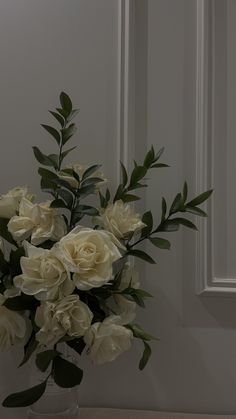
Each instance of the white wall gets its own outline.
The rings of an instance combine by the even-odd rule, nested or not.
[[[0,176],[2,193],[15,184],[28,184],[38,191],[36,168],[30,147],[34,144],[45,146],[51,142],[40,128],[39,123],[49,121],[46,110],[53,107],[61,88],[68,92],[81,109],[79,120],[78,151],[75,157],[80,161],[103,161],[107,174],[116,180],[117,120],[117,32],[118,0],[55,0],[38,2],[30,0],[3,0],[0,5],[1,99],[0,103],[1,135]],[[81,405],[106,406],[170,410],[236,413],[235,390],[236,379],[235,352],[236,334],[234,326],[235,300],[200,298],[194,295],[194,233],[172,235],[172,251],[159,253],[156,257],[158,264],[147,268],[144,284],[155,296],[145,313],[141,312],[139,316],[147,330],[160,337],[160,341],[153,344],[153,356],[148,367],[141,374],[137,368],[141,348],[141,344],[113,364],[95,368],[84,362],[87,373],[80,391]],[[195,34],[196,0],[136,0],[136,35],[140,41],[135,46],[137,64],[135,84],[137,105],[135,111],[137,140],[135,146],[136,154],[140,155],[142,150],[153,143],[157,148],[164,145],[166,149],[164,160],[171,165],[171,169],[162,169],[152,177],[147,195],[147,208],[152,208],[157,220],[160,213],[160,198],[163,194],[170,200],[181,187],[185,178],[189,178],[190,190],[194,191],[195,130]],[[17,381],[24,381],[14,369],[20,350],[1,356],[1,371],[0,382],[1,396],[18,387]],[[0,409],[0,417],[19,419],[25,417],[22,411],[11,412]],[[145,65],[145,41],[148,33],[147,69]],[[143,79],[146,71],[148,75],[147,87]],[[144,137],[147,128],[147,145]],[[141,125],[142,111],[144,120]]]

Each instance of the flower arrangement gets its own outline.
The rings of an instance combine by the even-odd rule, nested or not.
[[[161,221],[155,226],[151,210],[141,216],[135,212],[131,203],[141,198],[134,191],[147,186],[145,179],[147,173],[168,166],[160,161],[164,149],[156,153],[153,146],[147,153],[142,164],[135,162],[130,176],[121,162],[121,181],[112,197],[109,185],[98,164],[86,167],[76,164],[64,165],[64,160],[76,147],[67,148],[67,144],[76,131],[76,127],[72,120],[77,114],[68,95],[62,92],[60,96],[60,108],[49,112],[59,124],[60,129],[47,125],[41,125],[55,141],[58,149],[56,154],[45,155],[38,147],[33,147],[35,158],[40,164],[38,171],[41,178],[41,189],[50,195],[51,199],[42,203],[36,203],[36,198],[24,187],[16,187],[0,197],[0,349],[5,350],[20,342],[24,342],[24,355],[21,365],[25,364],[35,352],[36,367],[41,371],[48,373],[44,381],[24,391],[10,395],[3,402],[4,407],[19,407],[31,405],[43,395],[50,377],[60,386],[69,388],[80,384],[84,373],[79,366],[65,359],[57,346],[62,341],[81,356],[84,351],[96,365],[112,361],[122,353],[130,348],[134,339],[143,341],[144,349],[139,365],[141,370],[145,367],[151,354],[150,340],[155,339],[134,322],[136,306],[145,307],[145,300],[152,296],[142,288],[130,259],[138,258],[153,265],[155,261],[140,246],[142,242],[148,241],[158,249],[170,249],[170,242],[161,233],[177,231],[181,225],[196,230],[196,226],[184,216],[189,213],[199,216],[207,216],[199,206],[212,195],[211,189],[188,201],[188,190],[186,181],[181,193],[177,194],[169,208],[163,197]],[[95,207],[89,200],[90,195],[95,195],[99,201]],[[82,221],[87,218],[86,222],[87,228]]]

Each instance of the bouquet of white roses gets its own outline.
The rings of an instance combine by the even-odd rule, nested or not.
[[[203,217],[207,214],[198,206],[209,197],[212,191],[205,192],[189,201],[186,182],[182,192],[177,194],[169,208],[163,197],[161,220],[155,225],[151,210],[141,216],[135,212],[131,203],[139,199],[136,190],[147,186],[145,179],[148,172],[168,165],[160,162],[163,149],[156,153],[153,147],[149,150],[141,164],[135,162],[130,176],[121,162],[121,181],[112,197],[107,182],[98,164],[86,167],[76,164],[64,165],[64,159],[75,147],[67,148],[67,143],[76,131],[76,127],[72,120],[77,114],[68,95],[62,92],[60,96],[60,108],[50,112],[59,124],[59,129],[48,125],[41,125],[56,142],[58,153],[46,155],[38,147],[33,147],[34,154],[40,165],[38,172],[41,177],[41,189],[51,196],[50,200],[39,204],[26,187],[16,187],[0,197],[0,349],[5,350],[19,342],[24,342],[24,355],[21,366],[36,352],[36,365],[39,370],[49,372],[43,382],[27,390],[8,396],[2,404],[6,407],[28,406],[39,399],[45,390],[50,376],[60,387],[72,387],[80,384],[83,374],[81,368],[64,358],[57,345],[63,341],[80,356],[84,351],[97,364],[113,361],[123,352],[130,349],[134,338],[140,339],[145,346],[138,368],[144,368],[151,354],[149,342],[154,338],[134,322],[136,306],[144,307],[144,301],[151,295],[140,286],[138,276],[129,260],[137,258],[149,263],[156,263],[139,245],[146,240],[161,249],[170,249],[170,242],[161,236],[163,232],[177,231],[181,225],[196,230],[196,225],[184,217],[187,212]],[[92,195],[96,195],[99,201],[95,207],[88,199]],[[86,216],[89,227],[82,225]]]

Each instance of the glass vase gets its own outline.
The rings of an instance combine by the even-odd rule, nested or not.
[[[50,377],[47,382],[46,390],[42,397],[34,404],[29,407],[27,414],[27,419],[77,419],[79,414],[78,397],[78,391],[77,386],[71,389],[63,388],[57,386],[53,379]],[[45,379],[48,374],[48,370],[45,374],[36,369],[35,363],[31,363],[30,381],[32,386],[42,383]],[[62,345],[59,350],[63,353],[64,358],[71,362],[76,363],[76,359],[69,353],[65,345]]]

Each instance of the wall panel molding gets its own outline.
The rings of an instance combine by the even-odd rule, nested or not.
[[[227,65],[223,62],[225,57],[221,57],[221,62],[217,61],[216,49],[218,48],[218,43],[227,42],[221,37],[226,37],[226,31],[216,32],[216,6],[222,7],[222,14],[221,19],[223,24],[227,24],[226,14],[227,10],[227,2],[220,3],[215,0],[197,0],[197,57],[196,80],[196,193],[206,190],[215,185],[214,156],[215,139],[218,134],[217,132],[225,122],[226,116],[224,115],[225,109],[221,108],[219,112],[216,96],[218,95],[219,83],[218,73],[221,71],[220,78],[224,72],[221,67],[219,72],[219,65]],[[215,273],[215,265],[214,246],[216,238],[214,233],[215,227],[214,198],[207,204],[205,204],[205,209],[210,216],[207,220],[203,219],[197,220],[199,232],[196,241],[196,294],[206,296],[236,296],[236,278],[224,277],[218,277]],[[225,88],[220,91],[226,95]],[[218,120],[222,118],[222,122]]]

